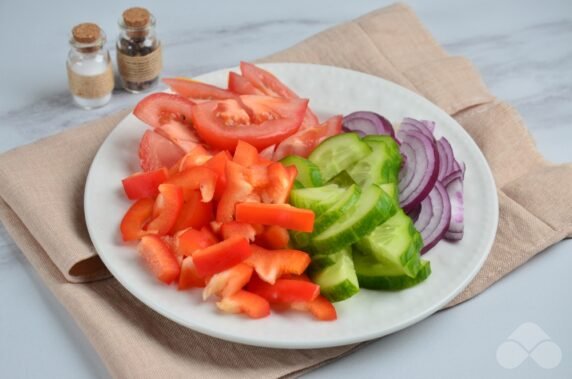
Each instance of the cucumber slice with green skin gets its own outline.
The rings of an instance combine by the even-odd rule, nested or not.
[[[328,254],[312,255],[311,257],[312,261],[309,267],[309,273],[312,275],[326,268],[335,264],[339,259],[337,258],[339,254],[352,255],[352,251],[351,247],[347,247],[337,252],[332,254]]]
[[[326,211],[322,213],[315,219],[314,226],[314,230],[312,234],[314,236],[322,232],[342,218],[346,213],[352,209],[359,200],[361,192],[358,186],[354,184],[345,190],[345,192],[338,198],[334,204],[329,207]]]
[[[331,179],[328,183],[329,184],[336,184],[341,187],[346,188],[351,186],[352,185],[357,184],[345,169]]]
[[[314,282],[320,286],[320,293],[325,297],[332,302],[339,302],[347,299],[359,292],[359,285],[350,248],[346,248],[341,251],[327,256],[328,263],[333,262],[324,268],[313,273],[311,277]]]
[[[419,269],[415,277],[411,277],[398,272],[395,269],[371,260],[370,257],[354,255],[354,263],[358,280],[360,287],[369,289],[397,291],[414,286],[420,283],[430,276],[431,272],[430,262],[425,260],[420,261]]]
[[[371,184],[396,183],[397,182],[402,159],[398,149],[396,155],[393,146],[398,146],[391,137],[386,137],[389,141],[367,140],[368,146],[372,149],[371,153],[357,162],[347,171],[359,186],[367,186]]]
[[[376,227],[373,231],[356,243],[355,247],[363,256],[368,256],[374,261],[383,265],[394,268],[395,272],[415,278],[420,267],[420,250],[423,245],[421,237],[419,233],[415,228],[412,221],[402,210],[398,210],[392,217],[382,224]],[[356,257],[361,254],[355,253]]]
[[[398,194],[398,188],[397,183],[385,183],[378,186],[391,197],[393,204],[393,209],[391,212],[391,216],[393,216],[400,208]]]
[[[324,181],[328,181],[340,172],[351,166],[356,162],[371,153],[371,149],[366,143],[362,141],[356,133],[343,133],[328,138],[315,148],[308,158],[312,162],[319,168]]]
[[[289,200],[292,205],[299,208],[303,208],[313,210],[318,215],[323,213],[328,210],[331,206],[335,205],[344,194],[346,190],[334,184],[331,184],[319,187],[294,189],[290,192],[290,196]]]
[[[293,189],[297,189],[304,188],[303,184],[297,180],[295,180],[293,184]]]
[[[284,158],[280,161],[284,166],[295,166],[297,170],[297,175],[296,180],[300,182],[304,187],[318,187],[323,185],[323,180],[319,168],[315,164],[304,158],[296,155],[292,155]]]
[[[380,224],[389,218],[392,207],[392,200],[382,189],[375,185],[371,185],[363,190],[358,202],[336,222],[325,230],[313,237],[311,243],[313,252],[317,254],[328,254],[338,251],[342,248],[355,243],[367,235]]]

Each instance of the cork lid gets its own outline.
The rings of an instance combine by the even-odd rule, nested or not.
[[[75,26],[72,30],[72,35],[74,40],[80,43],[88,44],[93,43],[100,39],[102,34],[101,30],[97,24],[91,23],[83,23]]]
[[[123,12],[123,19],[124,23],[127,27],[136,28],[140,28],[144,27],[148,24],[151,17],[150,13],[147,9],[139,7],[134,7],[128,9]]]

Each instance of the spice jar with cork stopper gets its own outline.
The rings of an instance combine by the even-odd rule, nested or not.
[[[147,9],[136,7],[125,10],[119,20],[120,34],[117,43],[117,64],[123,88],[130,92],[136,93],[145,91],[155,86],[158,82],[162,66],[161,46],[155,32],[155,18]]]
[[[114,80],[111,61],[108,50],[104,48],[106,40],[105,34],[96,24],[90,23],[83,23],[73,27],[70,42],[71,48],[66,61],[69,87],[71,93],[76,104],[86,109],[90,109],[100,107],[106,104],[110,101],[114,85]]]

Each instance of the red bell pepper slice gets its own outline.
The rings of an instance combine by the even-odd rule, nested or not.
[[[168,172],[166,168],[161,168],[157,170],[136,173],[122,180],[123,188],[128,199],[132,200],[136,200],[144,198],[154,198],[158,193],[158,186],[167,180],[168,176]]]
[[[243,237],[239,236],[235,236],[206,248],[193,252],[193,259],[196,269],[200,276],[207,277],[230,268],[248,258],[251,254],[251,250],[248,241]]]
[[[172,228],[177,220],[180,211],[183,203],[183,194],[181,189],[178,185],[164,183],[159,186],[159,194],[156,199],[153,210],[153,219],[147,224],[146,229],[149,233],[161,235],[166,235]]]
[[[205,202],[201,201],[201,193],[197,190],[185,190],[183,193],[183,203],[177,219],[173,227],[170,232],[172,234],[184,229],[191,227],[197,229],[207,226],[214,216],[213,206],[212,202]]]
[[[284,204],[287,200],[297,174],[295,166],[284,167],[281,163],[275,162],[268,167],[268,184],[262,191],[261,198],[264,203],[279,204]],[[296,171],[292,177],[292,169]]]
[[[305,252],[298,250],[284,249],[286,250],[268,250],[256,245],[251,245],[251,256],[247,259],[246,263],[252,265],[260,278],[265,281],[272,284],[280,277],[286,274],[292,274],[299,275],[303,273],[311,262],[310,256]]]
[[[206,167],[199,166],[201,167],[192,167],[176,174],[168,179],[166,183],[177,185],[186,190],[200,190],[203,202],[210,202],[213,198],[218,176],[214,171]]]
[[[165,283],[169,284],[174,281],[179,277],[180,267],[177,259],[169,247],[160,237],[153,235],[149,235],[147,236],[143,236],[138,246],[138,251],[144,260],[148,268],[152,271],[156,278]]]
[[[249,167],[257,163],[259,159],[258,151],[255,147],[248,143],[241,140],[239,140],[236,147],[232,161],[245,167]]]
[[[174,242],[173,244],[176,251],[179,255],[186,256],[191,256],[195,251],[206,248],[219,242],[216,238],[207,228],[203,228],[200,230],[190,228],[176,234],[174,238]]]
[[[255,294],[244,290],[241,290],[231,296],[225,297],[220,301],[216,303],[218,308],[222,311],[228,313],[243,313],[252,318],[260,318],[268,316],[270,313],[270,306],[267,300]]]
[[[226,187],[226,163],[232,160],[232,157],[228,151],[225,150],[218,153],[205,163],[204,166],[212,170],[217,173],[218,178],[215,189],[214,199],[218,200],[221,198],[224,191]]]
[[[197,272],[193,262],[192,257],[186,257],[183,261],[181,266],[178,284],[178,290],[185,290],[191,288],[201,288],[205,287],[206,283],[204,278],[200,277]]]
[[[262,280],[255,274],[250,280],[246,288],[250,292],[257,294],[270,302],[292,303],[293,302],[307,302],[316,299],[320,292],[320,287],[312,282],[292,279],[277,279],[274,284],[270,284]]]
[[[121,221],[120,230],[124,241],[132,241],[137,240],[149,233],[144,228],[146,224],[152,216],[155,200],[151,198],[146,198],[138,200],[128,210]]]
[[[180,160],[178,171],[184,171],[192,167],[200,166],[212,158],[212,154],[211,154],[201,145],[197,145],[188,153]]]
[[[313,229],[315,216],[313,211],[294,207],[286,204],[245,203],[236,204],[236,221],[254,224],[257,223],[267,225],[277,225],[289,229],[312,233]]]
[[[273,225],[265,227],[261,233],[257,233],[256,240],[255,239],[256,244],[265,248],[270,249],[283,249],[287,248],[290,239],[288,231],[285,228]]]
[[[203,291],[203,301],[214,295],[225,297],[231,296],[241,290],[251,279],[253,268],[245,263],[240,263],[226,270],[212,276],[208,281]]]
[[[256,229],[252,225],[248,224],[232,221],[227,223],[223,223],[220,230],[222,235],[223,239],[227,239],[233,236],[241,236],[252,242],[256,239]]]

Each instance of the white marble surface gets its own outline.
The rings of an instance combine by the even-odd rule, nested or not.
[[[549,249],[472,301],[432,317],[408,329],[377,341],[353,355],[310,373],[307,377],[320,378],[344,377],[471,378],[491,377],[548,378],[572,378],[572,302],[569,295],[572,241],[564,241]],[[450,53],[469,57],[481,72],[487,84],[497,96],[512,103],[521,113],[542,152],[555,162],[571,162],[572,118],[572,1],[533,0],[433,1],[412,0],[410,4],[425,24]],[[131,2],[62,1],[46,2],[23,0],[10,2],[3,0],[0,4],[0,44],[2,48],[0,63],[0,152],[35,140],[135,103],[139,97],[118,91],[107,107],[94,111],[83,111],[73,106],[67,91],[64,65],[69,29],[76,23],[88,20],[97,22],[115,39],[117,17]],[[158,2],[140,1],[157,15],[159,33],[165,45],[165,75],[194,75],[265,55],[286,47],[316,32],[389,3],[388,1],[338,0],[271,2],[259,0],[191,2],[181,1]],[[108,378],[107,371],[86,339],[65,311],[45,288],[4,229],[0,225],[0,378]],[[527,321],[536,323],[561,347],[562,359],[558,367],[549,370],[541,368],[530,359],[514,370],[502,368],[496,360],[496,349],[518,326]]]

